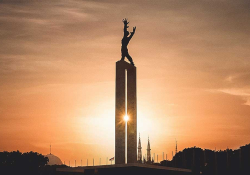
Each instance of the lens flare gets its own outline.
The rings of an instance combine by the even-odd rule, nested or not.
[[[129,117],[126,115],[125,114],[124,119],[126,122],[129,120]]]

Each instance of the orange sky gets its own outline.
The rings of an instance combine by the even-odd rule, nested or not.
[[[45,154],[49,153],[49,145],[52,144],[52,152],[66,162],[71,161],[71,166],[76,159],[79,166],[82,158],[84,166],[87,159],[96,159],[96,164],[99,164],[99,157],[103,158],[101,163],[106,164],[106,157],[114,157],[115,83],[115,62],[119,60],[123,26],[122,19],[126,17],[130,20],[130,32],[133,26],[137,27],[136,32],[128,47],[137,68],[138,128],[142,139],[143,155],[146,151],[147,137],[151,140],[152,153],[158,154],[161,161],[163,151],[168,154],[169,160],[175,147],[175,137],[178,142],[178,150],[188,147],[196,146],[213,149],[237,148],[250,142],[250,49],[250,42],[249,38],[250,28],[250,4],[248,0],[188,1],[184,0],[148,1],[143,0],[133,1],[83,1],[77,0],[45,1],[0,1],[0,137],[0,151],[11,151],[15,150],[26,151],[35,151]]]

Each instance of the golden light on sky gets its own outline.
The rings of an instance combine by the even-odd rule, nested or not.
[[[203,148],[216,149],[237,148],[250,142],[250,49],[250,42],[249,38],[250,28],[250,4],[248,0],[188,1],[184,0],[120,1],[107,0],[103,1],[58,0],[52,1],[47,0],[39,1],[0,1],[0,137],[0,151],[11,151],[15,150],[26,151],[32,150],[45,154],[49,154],[49,145],[52,144],[52,152],[66,162],[77,160],[78,166],[81,160],[84,166],[87,160],[102,158],[102,163],[106,163],[106,157],[114,157],[115,103],[115,62],[120,59],[121,41],[123,33],[123,26],[122,19],[126,17],[130,22],[130,32],[133,26],[137,27],[136,32],[128,47],[137,68],[137,78],[138,136],[140,132],[142,143],[142,155],[146,153],[147,138],[150,138],[152,153],[158,154],[161,161],[162,152],[168,153],[170,159],[175,147],[175,137],[178,142],[178,150],[188,147],[197,146]]]

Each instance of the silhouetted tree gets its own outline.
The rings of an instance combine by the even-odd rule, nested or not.
[[[191,148],[186,148],[182,151],[179,152],[174,156],[172,161],[162,161],[160,165],[191,169],[193,170],[193,174],[199,174],[201,173],[207,175],[225,175],[223,174],[232,175],[245,175],[250,174],[250,144],[247,145],[243,146],[239,149],[233,150],[229,149],[217,151],[207,149],[203,150],[200,148],[195,147]]]
[[[7,174],[11,175],[14,174],[20,174],[33,175],[38,174],[39,170],[39,168],[43,167],[47,164],[48,160],[48,158],[38,153],[34,152],[32,152],[22,153],[18,151],[15,151],[11,152],[0,152],[0,173],[1,171],[4,175]]]

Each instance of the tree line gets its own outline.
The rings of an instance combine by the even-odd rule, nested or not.
[[[190,148],[186,148],[182,151],[178,152],[171,161],[164,160],[160,164],[163,166],[183,168],[192,169],[194,174],[217,175],[225,175],[223,174],[232,175],[237,175],[235,174],[241,175],[250,174],[250,144],[242,146],[238,149],[234,150],[230,149],[216,151],[216,150],[203,149],[195,147]]]
[[[22,153],[18,151],[9,152],[3,151],[5,152],[0,152],[0,174],[6,175],[5,174],[11,175],[13,174],[17,175],[19,174],[32,175],[39,174],[39,170],[43,167],[48,163],[49,159],[41,154],[40,154],[36,152],[30,152]]]

